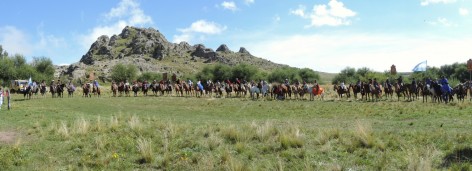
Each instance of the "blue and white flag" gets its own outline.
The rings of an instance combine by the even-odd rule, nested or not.
[[[32,86],[31,85],[33,84],[31,76],[30,77],[28,81],[28,85]]]
[[[415,66],[412,70],[414,72],[426,71],[427,65],[427,61],[422,61],[424,62],[421,62]]]

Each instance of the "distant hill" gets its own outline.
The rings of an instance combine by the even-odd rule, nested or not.
[[[237,51],[231,51],[224,43],[215,50],[206,47],[202,44],[191,45],[185,42],[178,43],[170,43],[159,31],[152,28],[141,28],[126,26],[119,35],[107,36],[100,36],[91,46],[87,53],[83,55],[79,62],[66,66],[57,66],[55,77],[68,77],[71,79],[85,78],[89,73],[94,73],[94,77],[108,78],[110,69],[117,64],[132,64],[136,66],[140,72],[174,73],[178,75],[182,75],[193,74],[201,70],[205,66],[212,65],[218,63],[233,66],[240,64],[247,64],[255,66],[260,69],[269,72],[277,68],[289,66],[288,65],[278,64],[265,59],[253,56],[249,51],[242,47]],[[325,81],[335,76],[328,74],[320,73]]]

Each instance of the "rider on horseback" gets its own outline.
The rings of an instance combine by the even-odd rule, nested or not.
[[[237,83],[239,85],[242,83],[240,81],[237,77],[235,83]]]
[[[397,80],[397,82],[399,86],[403,86],[403,80],[401,74]]]
[[[375,89],[378,89],[376,90],[380,89],[379,85],[376,79],[377,78],[374,78],[372,84],[374,85]]]
[[[288,88],[289,86],[289,80],[287,79],[286,78],[284,83]]]
[[[340,85],[341,89],[344,91],[348,90],[347,89],[345,84],[343,80]]]
[[[390,89],[392,88],[392,83],[391,85],[390,80],[391,79],[387,78],[385,83],[389,90]]]

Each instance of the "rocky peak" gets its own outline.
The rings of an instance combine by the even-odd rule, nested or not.
[[[233,52],[228,48],[226,44],[223,44],[219,46],[216,51],[218,52],[231,53]]]
[[[245,49],[244,47],[240,47],[239,51],[237,52],[241,53],[248,54],[250,55],[250,52]]]

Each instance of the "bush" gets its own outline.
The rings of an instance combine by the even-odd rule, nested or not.
[[[111,70],[111,76],[112,80],[119,82],[124,81],[126,80],[131,81],[135,79],[137,75],[137,68],[134,66],[130,64],[126,65],[120,64],[116,64]]]

